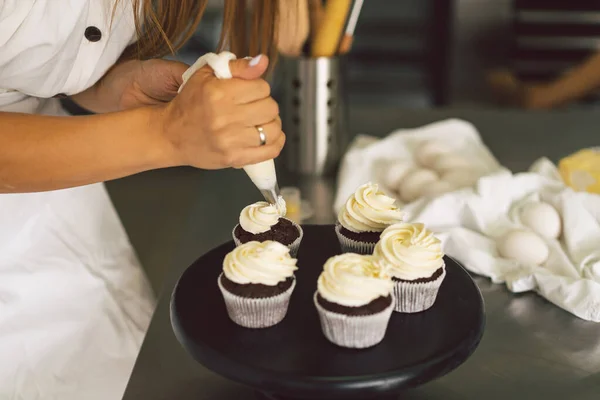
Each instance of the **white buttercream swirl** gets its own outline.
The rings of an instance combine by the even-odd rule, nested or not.
[[[347,253],[332,257],[325,263],[323,271],[318,279],[318,293],[328,301],[348,307],[358,307],[363,306],[380,297],[389,296],[393,288],[393,282],[383,271],[376,257]]]
[[[242,228],[246,231],[255,234],[257,234],[269,231],[273,225],[277,224],[281,217],[285,216],[285,202],[281,196],[277,206],[264,201],[258,202],[245,207],[240,214],[239,222]]]
[[[340,211],[338,215],[338,222],[345,228],[355,233],[366,232],[380,232],[390,225],[403,221],[404,213],[395,205],[395,199],[387,196],[379,189],[377,184],[368,183],[359,187],[352,196],[350,196],[345,205]]]
[[[282,197],[284,196],[279,195],[276,201],[275,207],[276,207],[281,217],[285,217],[287,213],[287,205],[285,199]]]
[[[274,286],[292,276],[297,268],[296,266],[297,260],[290,256],[288,247],[273,241],[268,241],[262,242],[252,241],[237,247],[226,255],[223,264],[223,272],[228,279],[239,284],[261,284],[270,286]]]
[[[426,229],[422,223],[399,223],[389,227],[381,234],[380,239],[375,248],[374,255],[381,258],[386,265],[386,272],[392,276],[404,280],[415,280],[421,278],[427,278],[433,275],[435,271],[444,266],[443,255],[440,240],[434,236],[432,232]]]

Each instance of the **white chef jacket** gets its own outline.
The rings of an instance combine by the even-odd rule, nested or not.
[[[76,94],[88,88],[98,81],[117,60],[124,50],[135,38],[133,14],[130,0],[120,0],[115,18],[110,22],[115,0],[0,0],[0,110],[17,110],[23,112],[34,112],[44,105],[44,100],[55,96]]]
[[[151,290],[103,184],[96,184],[78,188],[42,193],[0,195],[0,400],[120,400],[126,385],[154,307]],[[122,0],[111,24],[112,9],[115,0],[0,0],[0,111],[66,115],[55,96],[76,94],[90,87],[101,78],[135,37],[131,0]],[[11,128],[0,124],[0,134]]]

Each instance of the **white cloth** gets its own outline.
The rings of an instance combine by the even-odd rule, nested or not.
[[[447,253],[463,263],[470,271],[489,277],[496,283],[506,283],[508,289],[514,292],[535,291],[551,302],[585,320],[600,322],[600,218],[600,196],[577,192],[569,188],[558,178],[556,169],[549,160],[542,159],[534,164],[528,173],[513,174],[506,172],[481,178],[475,191],[451,194],[436,200],[437,204],[422,208],[423,212],[413,214],[414,220],[423,220],[435,230],[443,233],[444,248]],[[518,219],[518,211],[524,204],[541,200],[553,205],[560,214],[563,227],[560,240],[544,239],[550,250],[549,258],[542,266],[520,265],[516,262],[502,258],[498,254],[496,241],[510,229],[523,228]],[[456,203],[460,197],[463,209],[457,215],[454,229],[447,226],[437,229],[435,220],[442,210],[443,204],[451,200]]]
[[[390,160],[402,160],[412,162],[414,150],[418,144],[427,139],[435,139],[449,144],[456,152],[468,154],[469,160],[483,175],[491,173],[502,169],[498,162],[483,143],[477,131],[472,124],[461,120],[453,119],[435,123],[416,129],[404,129],[395,131],[383,139],[365,135],[360,135],[355,138],[342,160],[338,178],[338,188],[334,204],[335,215],[356,188],[366,182],[378,180],[376,164]]]
[[[535,291],[549,301],[583,319],[600,323],[600,196],[587,193],[574,192],[563,183],[555,166],[548,159],[539,159],[527,173],[513,174],[502,167],[479,179],[476,186],[446,194],[436,198],[422,199],[405,206],[409,221],[424,223],[442,239],[445,253],[459,261],[470,271],[488,277],[495,283],[505,283],[512,292]],[[517,211],[529,202],[541,200],[553,205],[560,214],[563,227],[560,240],[544,240],[550,249],[550,256],[543,266],[521,265],[514,261],[500,257],[496,241],[511,229],[527,229],[520,224]],[[345,158],[340,175],[339,190],[360,184],[353,177],[358,174],[361,183],[374,177],[359,174],[361,170],[370,170],[369,166],[380,157],[396,154],[403,155],[412,152],[407,141],[391,136],[380,141],[373,140],[365,147],[351,147],[348,155],[354,160],[361,160],[364,164],[351,163]],[[410,137],[425,133],[433,137],[451,136],[454,140],[458,133],[450,127],[468,126],[459,121],[450,121],[411,131],[404,131],[398,134]],[[469,149],[474,154],[487,155],[480,159],[492,160],[480,139],[472,141],[482,147],[478,150],[473,147]]]
[[[121,400],[154,308],[154,301],[150,287],[103,185],[97,185],[44,193],[0,195],[0,400]],[[111,66],[135,36],[131,0],[122,0],[111,25],[110,19],[114,0],[0,0],[0,111],[66,116],[58,100],[50,98],[58,93],[75,94],[93,85]],[[99,28],[103,36],[97,43],[86,40],[85,29],[91,26]],[[8,127],[0,127],[1,134]]]

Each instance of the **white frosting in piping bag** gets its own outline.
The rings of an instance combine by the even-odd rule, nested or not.
[[[324,270],[318,279],[318,292],[324,299],[337,304],[350,307],[358,307],[363,306],[380,297],[387,297],[393,288],[393,282],[383,271],[376,257],[347,253],[329,259],[324,266]]]
[[[343,227],[353,232],[379,232],[384,230],[388,226],[402,221],[404,214],[396,205],[394,199],[385,195],[382,191],[380,191],[377,184],[368,183],[359,187],[353,195],[349,197],[345,205],[340,211],[338,216],[338,220]]]
[[[297,260],[290,256],[288,247],[277,242],[271,241],[260,242],[252,241],[237,247],[226,256],[223,263],[223,273],[230,280],[239,284],[261,284],[270,286],[274,286],[292,276],[297,268],[296,266]]]
[[[405,280],[415,280],[421,278],[427,278],[433,275],[436,270],[444,266],[443,255],[440,240],[435,237],[432,232],[426,229],[422,223],[398,223],[387,228],[381,235],[380,239],[375,248],[374,255],[384,261],[387,273],[394,277]]]
[[[244,169],[247,174],[258,189],[267,190],[275,186],[277,182],[275,167],[273,160],[269,160],[256,164],[249,165],[244,167]],[[258,139],[258,133],[257,135],[257,141]]]
[[[270,230],[273,225],[277,224],[280,218],[284,216],[285,208],[285,202],[283,202],[283,213],[282,211],[282,207],[278,207],[267,202],[262,201],[250,205],[244,208],[240,214],[239,222],[242,228],[246,231],[255,234],[263,233]]]

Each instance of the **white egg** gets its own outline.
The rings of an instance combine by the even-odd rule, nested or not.
[[[382,172],[382,177],[384,185],[392,189],[397,189],[402,181],[407,175],[414,167],[412,163],[401,161],[397,161],[391,163],[386,166]]]
[[[422,192],[422,195],[427,196],[437,196],[453,191],[456,187],[451,183],[443,180],[439,180],[431,183],[426,186]]]
[[[424,191],[427,186],[439,181],[438,175],[433,171],[426,169],[415,169],[408,174],[402,181],[400,185],[399,190],[402,200],[409,203],[422,196]]]
[[[446,144],[438,140],[428,140],[423,142],[416,148],[415,153],[415,159],[417,163],[424,167],[432,167],[435,160],[444,154],[447,154],[451,152],[451,148]]]
[[[526,265],[542,265],[547,259],[549,255],[549,249],[546,243],[539,236],[532,232],[528,231],[517,230],[510,232],[500,239],[498,246],[498,251],[502,257],[515,260],[521,264]]]
[[[560,216],[555,208],[549,204],[544,202],[533,202],[525,205],[521,210],[520,215],[520,219],[523,225],[525,225],[538,234],[546,238],[555,239],[559,237],[561,230],[561,220]]]
[[[479,179],[480,173],[475,170],[471,168],[461,168],[457,169],[453,169],[447,170],[441,175],[441,179],[450,183],[457,188],[469,187],[474,185],[477,181]]]
[[[442,155],[434,160],[432,167],[435,170],[439,173],[442,174],[446,173],[447,171],[461,169],[472,169],[472,164],[464,157],[460,155],[452,153]]]

